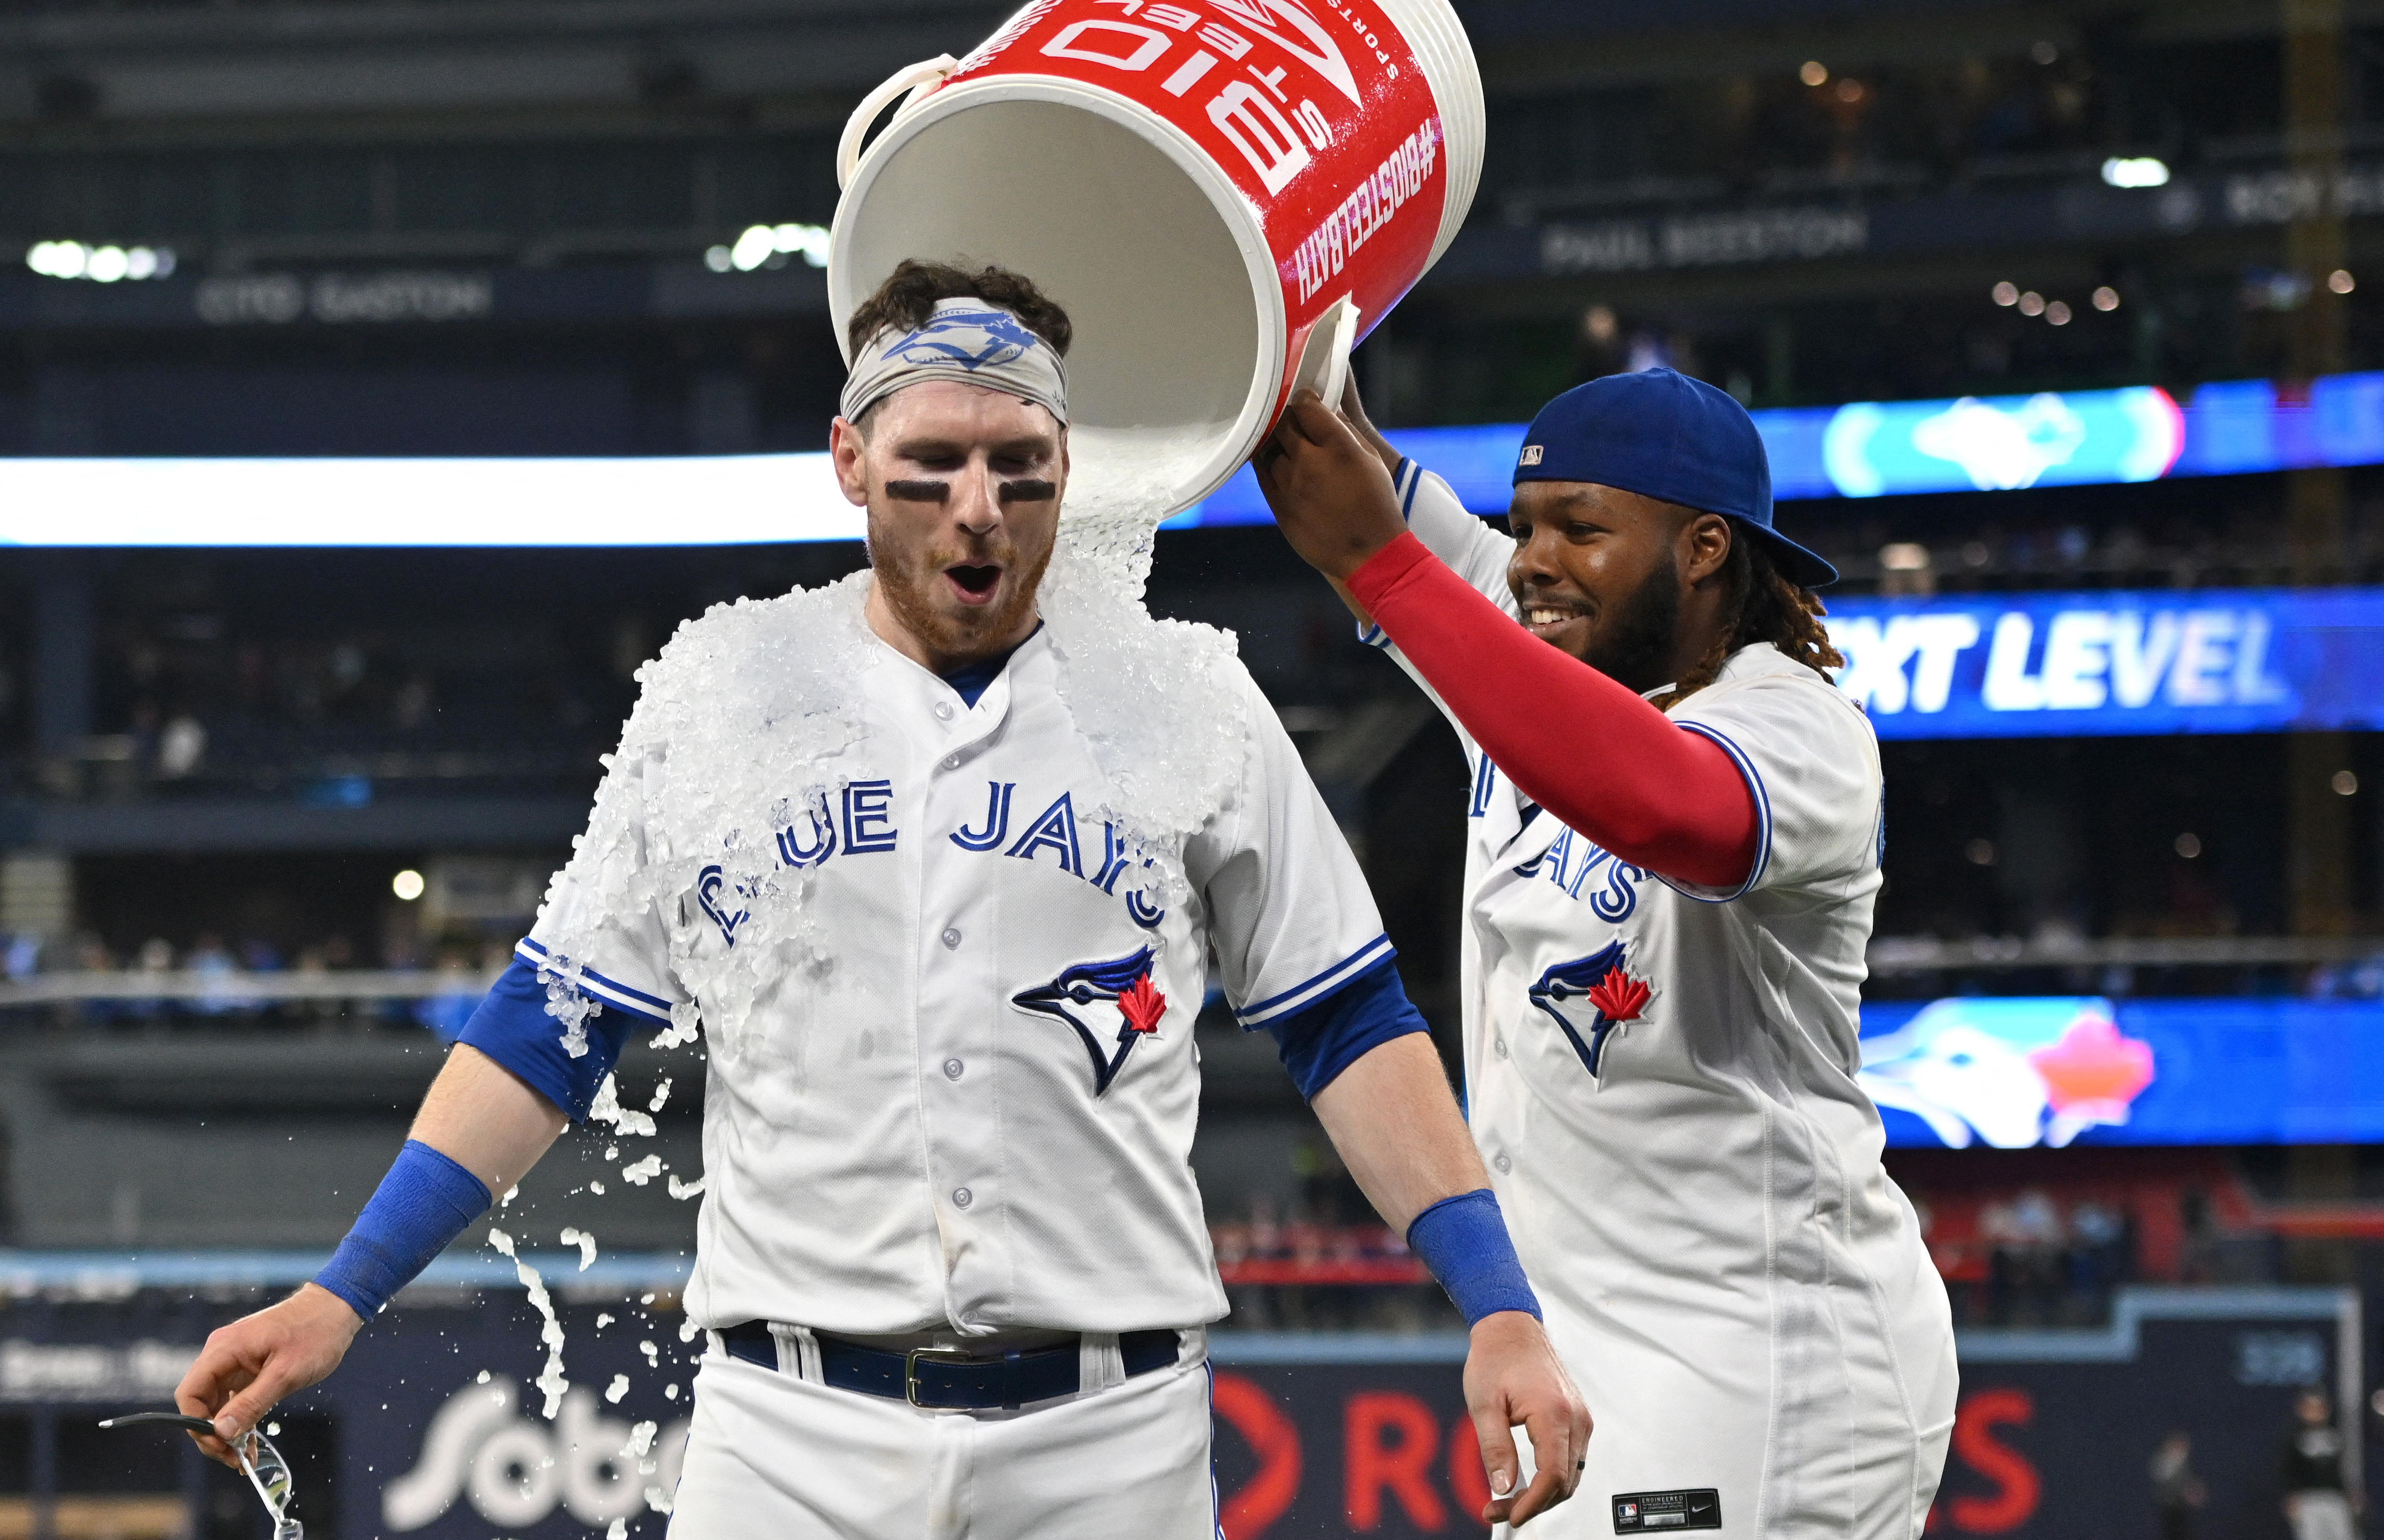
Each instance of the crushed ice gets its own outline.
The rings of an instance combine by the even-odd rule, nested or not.
[[[597,1253],[597,1240],[592,1234],[575,1227],[566,1226],[560,1232],[559,1242],[565,1246],[577,1245],[581,1254],[579,1271],[585,1272],[592,1264]]]
[[[491,1227],[488,1233],[488,1244],[515,1262],[517,1278],[526,1290],[529,1301],[543,1318],[540,1339],[548,1350],[547,1360],[539,1378],[533,1383],[545,1395],[542,1416],[553,1422],[568,1388],[562,1355],[564,1333],[547,1289],[537,1272],[517,1256],[515,1242],[506,1232]]]
[[[878,647],[863,619],[867,571],[816,589],[719,605],[686,625],[638,675],[641,695],[606,768],[588,828],[547,898],[548,953],[538,972],[567,1055],[583,1058],[602,1003],[585,988],[583,958],[644,953],[631,928],[660,920],[673,979],[687,993],[650,1047],[690,1047],[706,1029],[732,1058],[744,1048],[756,1002],[789,978],[824,978],[838,964],[813,908],[814,875],[784,856],[784,834],[802,848],[801,830],[853,777],[868,727],[859,689]],[[1188,896],[1181,849],[1229,797],[1241,774],[1251,688],[1231,631],[1151,616],[1143,600],[1166,490],[1112,480],[1099,493],[1073,490],[1038,602],[1058,667],[1058,687],[1105,785],[1097,815],[1117,825],[1149,903],[1171,908]],[[562,1330],[544,1285],[502,1231],[490,1231],[543,1317],[545,1417],[553,1419],[565,1393]],[[624,1107],[608,1074],[589,1116],[621,1136],[652,1137],[672,1086],[663,1077],[643,1111]],[[655,1422],[640,1422],[624,1450],[651,1477]],[[654,1153],[620,1167],[622,1179],[641,1187],[667,1168]],[[594,1237],[567,1229],[562,1237],[592,1264]],[[694,1198],[707,1184],[669,1175],[672,1198]],[[668,1515],[672,1495],[649,1484],[647,1506]],[[702,1328],[683,1317],[678,1340],[692,1343]],[[627,1395],[627,1376],[615,1376],[607,1400]],[[652,1340],[639,1344],[651,1369],[660,1364]],[[574,904],[557,902],[566,884],[583,896]]]

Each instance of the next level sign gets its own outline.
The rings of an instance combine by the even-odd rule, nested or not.
[[[1847,664],[1837,682],[1869,713],[1881,739],[2213,733],[2384,727],[2384,589],[2115,591],[1916,600],[1844,599],[1831,603],[1827,625]]]

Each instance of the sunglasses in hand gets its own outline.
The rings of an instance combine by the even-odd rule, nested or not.
[[[287,1516],[292,1496],[292,1475],[286,1460],[262,1432],[254,1429],[229,1443],[274,1523],[273,1540],[303,1540],[302,1524]],[[173,1412],[142,1412],[104,1420],[97,1426],[106,1429],[151,1424],[174,1427],[210,1437],[218,1436],[209,1420]]]

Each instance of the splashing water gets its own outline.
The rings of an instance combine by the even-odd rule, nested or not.
[[[488,1233],[488,1244],[515,1262],[517,1279],[525,1288],[529,1301],[544,1319],[540,1338],[548,1350],[546,1362],[535,1385],[545,1396],[541,1416],[553,1422],[569,1387],[563,1362],[564,1332],[548,1291],[538,1273],[517,1256],[514,1240],[506,1232],[491,1227]]]
[[[627,1392],[630,1386],[628,1376],[625,1373],[615,1373],[604,1393],[604,1399],[609,1404],[618,1404]]]
[[[590,1106],[587,1121],[591,1124],[601,1122],[612,1124],[620,1135],[652,1137],[655,1135],[658,1126],[651,1113],[624,1107],[619,1100],[616,1078],[608,1073]],[[615,1149],[607,1149],[606,1159],[614,1158]],[[658,1110],[660,1103],[659,1098],[655,1104]]]
[[[579,1271],[585,1272],[592,1264],[597,1253],[596,1237],[590,1233],[568,1226],[560,1231],[559,1243],[566,1246],[577,1245],[581,1252]]]

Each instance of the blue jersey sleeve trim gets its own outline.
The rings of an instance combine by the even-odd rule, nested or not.
[[[1393,950],[1386,934],[1372,938],[1343,960],[1296,985],[1265,999],[1235,1009],[1236,1019],[1245,1030],[1254,1030],[1268,1024],[1275,1016],[1298,1008],[1339,987],[1340,983],[1372,963],[1392,957]]]
[[[516,957],[467,1023],[459,1039],[511,1071],[577,1123],[584,1123],[601,1086],[620,1055],[631,1025],[631,1012],[602,1004],[586,1018],[587,1050],[575,1059],[565,1049],[563,1025],[548,1012],[547,987],[540,981],[537,968],[528,958]]]
[[[672,1007],[668,1001],[614,980],[581,963],[578,976],[585,992],[667,1025]],[[534,970],[550,960],[552,954],[545,946],[527,937],[516,944],[515,957],[531,964]]]
[[[1387,955],[1327,995],[1300,1008],[1275,1016],[1265,1028],[1277,1039],[1281,1056],[1303,1098],[1312,1099],[1351,1064],[1373,1048],[1400,1037],[1429,1030],[1407,996],[1392,959]]]
[[[1702,902],[1718,903],[1732,901],[1750,892],[1758,884],[1767,868],[1772,842],[1772,818],[1763,781],[1748,755],[1725,734],[1696,721],[1679,721],[1676,726],[1717,743],[1727,752],[1747,784],[1755,803],[1757,819],[1757,848],[1747,876],[1736,888],[1727,891],[1678,882],[1658,873],[1658,877],[1684,896]]]

